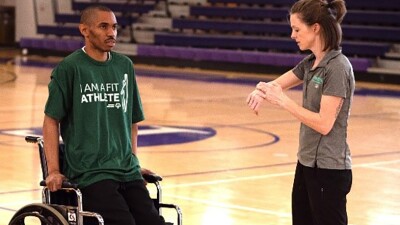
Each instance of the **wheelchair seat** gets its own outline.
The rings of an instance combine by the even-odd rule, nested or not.
[[[97,219],[99,225],[104,225],[104,221],[100,214],[93,212],[83,211],[82,202],[82,195],[76,184],[71,183],[67,181],[63,182],[61,190],[54,192],[52,192],[47,188],[44,180],[48,175],[46,159],[43,146],[43,139],[39,137],[28,136],[24,139],[30,143],[38,144],[43,180],[39,183],[42,188],[42,203],[33,203],[25,206],[18,210],[10,220],[9,225],[25,225],[26,218],[34,218],[40,221],[42,225],[83,225],[83,217],[93,217]],[[169,208],[175,210],[177,216],[176,223],[178,225],[182,225],[182,214],[179,206],[172,204],[166,204],[161,202],[162,194],[160,183],[162,181],[162,177],[155,175],[142,175],[146,182],[154,184],[156,189],[156,196],[153,200],[154,204],[160,215],[162,218],[161,208]],[[64,149],[63,143],[59,147],[60,155],[60,162],[62,160]],[[166,225],[173,225],[173,222],[165,222]]]

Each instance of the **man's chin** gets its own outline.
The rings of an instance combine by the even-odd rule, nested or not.
[[[112,46],[108,46],[103,49],[105,52],[108,52],[112,50],[115,46],[116,45]]]
[[[117,42],[109,42],[108,44],[107,42],[105,48],[110,50],[115,47],[116,43]]]

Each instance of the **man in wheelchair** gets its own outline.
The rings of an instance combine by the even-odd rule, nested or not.
[[[127,57],[112,51],[116,43],[117,30],[118,26],[115,15],[109,8],[98,5],[93,5],[82,11],[79,29],[85,41],[85,46],[69,55],[53,70],[49,87],[49,94],[45,108],[45,114],[43,128],[44,149],[47,161],[48,175],[46,179],[46,184],[49,190],[53,192],[59,190],[63,181],[67,179],[71,182],[77,184],[82,193],[83,209],[98,213],[102,216],[106,225],[160,225],[164,223],[153,203],[145,184],[142,174],[153,173],[140,167],[137,155],[138,122],[144,120],[144,115],[137,85],[132,61]],[[61,169],[59,161],[59,137],[60,133],[65,145],[65,153]],[[97,222],[86,219],[83,224],[97,224]]]

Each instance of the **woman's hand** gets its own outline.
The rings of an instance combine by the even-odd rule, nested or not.
[[[253,110],[256,115],[258,115],[258,112],[262,102],[263,102],[266,97],[266,95],[262,90],[256,89],[254,91],[249,94],[246,101],[248,106]]]

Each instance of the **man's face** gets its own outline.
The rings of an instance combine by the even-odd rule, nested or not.
[[[116,43],[117,29],[118,25],[114,13],[110,12],[102,11],[96,11],[91,22],[86,25],[86,30],[85,34],[86,42],[86,48],[90,48],[92,50],[100,52],[109,52],[114,47]]]

